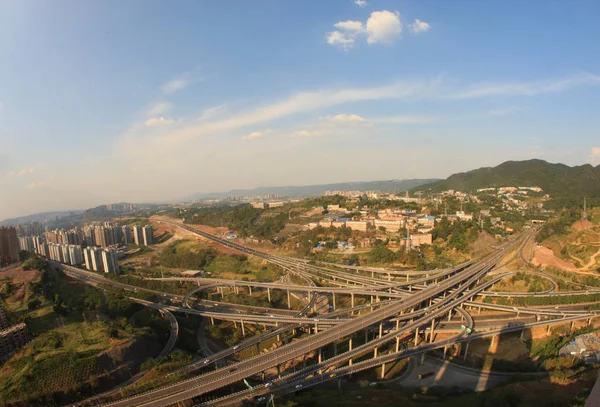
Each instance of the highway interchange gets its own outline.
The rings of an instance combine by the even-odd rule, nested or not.
[[[244,400],[256,400],[285,394],[364,370],[390,363],[396,360],[443,348],[444,352],[451,345],[467,343],[476,338],[495,337],[502,333],[523,331],[534,327],[573,323],[577,321],[591,322],[596,312],[579,309],[567,310],[539,307],[534,308],[503,306],[474,301],[477,297],[486,296],[516,297],[524,293],[502,293],[490,291],[493,285],[513,273],[503,272],[489,275],[503,260],[517,252],[525,259],[522,250],[533,237],[535,230],[525,231],[483,258],[447,269],[418,272],[340,267],[331,264],[315,265],[304,260],[270,254],[215,236],[184,224],[172,223],[204,238],[277,265],[305,285],[249,282],[245,281],[177,277],[168,279],[195,282],[199,287],[182,296],[123,284],[94,273],[63,265],[65,273],[84,282],[98,286],[108,285],[128,291],[151,291],[169,304],[143,303],[158,309],[171,320],[172,334],[161,356],[171,350],[177,338],[174,314],[195,314],[214,320],[229,320],[243,325],[256,324],[266,327],[262,333],[248,337],[233,347],[210,355],[181,369],[194,375],[188,379],[103,404],[113,406],[168,406],[192,400],[192,404],[213,405],[238,405]],[[228,304],[196,298],[206,291],[223,295],[224,290],[237,291],[266,290],[270,298],[271,289],[285,291],[289,299],[290,293],[306,293],[305,307],[299,311]],[[275,349],[241,360],[231,359],[242,350],[257,346],[264,340],[300,330],[311,334],[282,344]],[[281,373],[267,383],[208,402],[205,396],[216,390],[237,384],[248,378],[258,377],[273,369]],[[578,295],[600,292],[594,289],[572,292],[556,292],[557,284],[550,278],[551,288],[545,292],[526,295]],[[305,360],[306,355],[316,355],[312,364],[291,372],[281,368],[293,360]],[[337,307],[336,298],[351,299],[350,308]],[[336,350],[325,357],[322,351],[333,344]],[[230,361],[225,367],[212,369],[218,361]],[[361,297],[364,303],[355,306],[355,297]],[[339,346],[341,351],[337,353],[337,345],[343,342],[349,346]],[[481,309],[488,312],[480,317]],[[468,335],[466,327],[474,332]]]

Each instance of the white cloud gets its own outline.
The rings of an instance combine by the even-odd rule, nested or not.
[[[400,12],[380,11],[374,11],[366,22],[368,36],[367,41],[369,44],[380,43],[392,44],[397,38],[399,38],[402,32],[402,25],[400,21]]]
[[[210,119],[225,111],[226,106],[225,104],[221,104],[210,108],[208,108],[203,111],[198,119],[199,120],[201,121]]]
[[[242,137],[240,138],[243,140],[253,140],[264,137],[265,134],[270,132],[270,130],[266,130],[268,131],[262,132],[257,131],[255,132],[249,133],[249,134]]]
[[[409,25],[409,30],[412,34],[417,35],[421,33],[427,32],[430,28],[430,25],[426,22],[419,20],[420,19],[416,19],[413,23]]]
[[[12,171],[8,173],[8,176],[13,177],[20,177],[32,174],[36,171],[34,168],[25,168],[18,171]]]
[[[40,181],[35,181],[37,182],[32,182],[28,184],[28,189],[32,190],[33,189],[37,189],[45,185],[44,182]]]
[[[476,98],[492,96],[531,96],[546,93],[555,93],[567,90],[575,87],[588,85],[591,86],[596,86],[600,85],[600,76],[587,73],[582,73],[569,77],[542,81],[524,82],[511,82],[489,83],[478,84],[467,87],[466,90],[461,90],[451,93],[450,97],[458,99]]]
[[[344,49],[348,49],[353,47],[357,38],[366,36],[368,44],[382,43],[389,44],[393,43],[402,34],[402,24],[400,20],[400,12],[382,11],[376,11],[371,13],[365,24],[360,21],[350,20],[339,22],[333,25],[337,30],[327,33],[327,42],[331,45],[339,46]]]
[[[354,3],[360,7],[366,7],[368,4],[369,3],[365,0],[355,0]]]
[[[365,120],[364,118],[358,115],[354,114],[346,115],[348,114],[337,114],[339,115],[330,116],[326,117],[330,120],[335,122],[346,123],[355,123],[364,122]]]
[[[168,119],[163,118],[165,117],[156,117],[148,119],[144,124],[148,127],[163,126],[167,126],[173,123],[175,121]]]
[[[600,164],[600,147],[593,147],[591,151],[589,159],[594,164]]]
[[[360,33],[364,32],[364,27],[361,21],[346,20],[348,21],[340,22],[336,23],[334,26],[339,29],[343,30],[349,33]]]
[[[169,82],[168,82],[161,86],[161,89],[163,92],[171,94],[181,90],[187,87],[190,83],[188,80],[182,79],[176,79]]]
[[[305,130],[296,131],[293,136],[302,137],[314,137],[324,135],[324,131],[322,130],[317,129],[313,130],[309,130],[303,129]]]
[[[172,104],[168,102],[162,101],[156,103],[147,110],[146,113],[149,116],[156,116],[160,114],[164,113],[168,111],[172,108]]]
[[[350,34],[340,32],[336,30],[332,32],[327,33],[327,40],[328,44],[333,45],[339,46],[344,49],[348,49],[353,47],[355,42],[354,38],[352,38]]]

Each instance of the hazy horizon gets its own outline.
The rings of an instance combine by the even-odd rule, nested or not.
[[[7,63],[0,65],[0,191],[0,219],[71,208],[87,208],[111,202],[156,202],[177,200],[191,194],[288,185],[307,185],[392,179],[445,178],[453,173],[497,165],[505,161],[537,158],[569,165],[600,164],[599,117],[600,59],[594,39],[600,36],[599,3],[560,1],[507,3],[503,1],[476,2],[374,1],[238,2],[234,1],[165,3],[157,1],[103,2],[58,1],[42,3],[29,0],[4,4],[0,22],[0,54]]]

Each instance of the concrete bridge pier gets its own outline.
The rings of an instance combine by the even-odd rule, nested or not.
[[[270,288],[267,288],[268,300],[270,303],[271,301],[271,292]]]
[[[446,359],[447,348],[447,344],[445,347],[444,345],[443,352],[443,359]]]
[[[353,348],[353,341],[352,337],[350,337],[349,342],[349,350],[350,352]],[[353,362],[351,357],[351,359],[349,361],[349,365],[351,366]]]
[[[467,342],[465,347],[465,351],[463,356],[463,360],[466,360],[468,354],[469,342]]]
[[[549,335],[550,335],[551,331],[551,328],[549,323],[547,326],[546,334]]]
[[[415,335],[414,346],[417,346],[418,344],[418,338],[419,331],[418,327],[415,331]]]
[[[386,366],[384,362],[381,366],[381,379],[384,379],[385,377],[385,370]]]
[[[214,322],[214,317],[211,316],[210,318],[211,322],[211,326],[212,325],[216,324]]]
[[[251,297],[252,295],[252,287],[249,285],[248,284],[249,294]]]
[[[431,327],[429,337],[429,341],[430,343],[433,342],[434,334],[435,319],[434,318],[431,322]]]
[[[351,293],[351,306],[353,309],[355,305],[353,304],[355,304],[354,299],[354,293]]]
[[[524,339],[524,337],[525,329],[523,329],[520,334],[520,340],[523,341]]]
[[[334,291],[332,294],[333,310],[337,309],[336,308],[336,296]]]
[[[288,288],[287,293],[288,309],[291,309],[291,305],[290,292]]]
[[[243,320],[240,320],[241,328],[242,332],[242,336],[246,337],[245,336],[245,329]]]

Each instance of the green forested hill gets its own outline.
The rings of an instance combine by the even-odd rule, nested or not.
[[[572,167],[562,164],[555,164],[537,159],[522,161],[507,161],[495,167],[485,167],[463,173],[453,174],[445,180],[415,189],[424,190],[441,191],[449,189],[459,190],[465,192],[470,192],[480,188],[510,186],[538,186],[555,198],[573,198],[586,196],[590,198],[600,198],[600,166],[594,167],[588,164]]]

